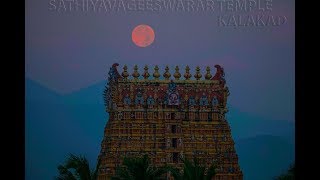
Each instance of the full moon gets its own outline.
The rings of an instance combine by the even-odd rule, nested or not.
[[[132,40],[137,46],[142,47],[146,47],[152,44],[155,38],[155,34],[153,29],[149,26],[147,25],[143,25],[143,24],[135,27],[132,32]]]

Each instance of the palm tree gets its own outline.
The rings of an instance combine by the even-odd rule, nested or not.
[[[183,163],[184,163],[183,172],[181,173],[178,168],[169,167],[168,169],[171,173],[175,180],[210,180],[214,177],[216,173],[215,169],[216,169],[215,165],[213,164],[209,167],[207,171],[205,171],[206,167],[200,164],[198,160],[195,157],[194,159],[194,163],[193,163],[187,159],[182,159]]]
[[[285,174],[283,174],[275,178],[275,180],[294,180],[295,178],[295,163],[293,163]]]
[[[116,169],[116,175],[111,179],[116,180],[160,180],[165,179],[163,175],[167,172],[166,168],[162,167],[158,168],[151,165],[149,160],[148,155],[145,154],[143,157],[126,157],[124,158],[121,166]]]
[[[99,164],[99,161],[97,164],[96,169],[91,170],[89,164],[88,160],[83,156],[80,155],[78,156],[71,154],[70,153],[64,165],[60,165],[58,166],[59,176],[55,178],[58,180],[96,180],[97,178],[97,172]]]

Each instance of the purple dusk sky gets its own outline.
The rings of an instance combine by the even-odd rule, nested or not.
[[[210,66],[214,75],[215,70],[213,66],[218,63],[224,67],[227,81],[231,94],[229,101],[229,106],[233,106],[242,111],[267,118],[294,121],[294,93],[295,33],[294,0],[272,1],[272,11],[268,12],[255,11],[246,13],[255,16],[259,14],[266,16],[286,16],[286,22],[279,26],[257,27],[222,27],[218,25],[218,15],[228,15],[224,12],[188,12],[159,10],[155,12],[136,11],[130,12],[119,11],[107,12],[96,12],[92,10],[87,12],[75,11],[68,11],[53,9],[49,2],[58,5],[63,0],[26,0],[26,18],[25,31],[26,39],[25,56],[26,66],[25,73],[27,78],[61,94],[68,94],[102,81],[106,79],[109,68],[114,62],[119,63],[121,73],[123,65],[128,64],[130,74],[134,64],[138,64],[141,73],[145,64],[152,68],[148,72],[153,72],[153,65],[160,65],[161,75],[165,65],[169,65],[171,74],[173,74],[175,65],[180,65],[180,73],[184,73],[185,66],[189,65],[194,73],[195,66],[199,65],[204,75],[206,65]],[[145,48],[138,47],[131,41],[131,32],[138,24],[147,24],[155,30],[155,39],[152,45]],[[236,11],[229,14],[241,14]]]

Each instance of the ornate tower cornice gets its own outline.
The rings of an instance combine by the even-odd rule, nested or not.
[[[161,75],[159,71],[159,67],[156,65],[154,68],[154,72],[151,77],[148,71],[150,69],[147,65],[143,68],[145,72],[142,72],[143,79],[140,79],[140,75],[138,65],[133,66],[133,73],[130,75],[128,72],[128,68],[125,64],[123,67],[123,71],[120,76],[120,74],[117,69],[119,65],[118,63],[114,63],[110,69],[109,73],[109,77],[108,80],[111,81],[121,81],[125,79],[128,80],[142,81],[148,79],[152,81],[153,80],[167,81],[170,80],[171,76],[169,65],[165,67],[163,75],[162,74],[163,79],[161,79]],[[206,74],[203,76],[200,71],[200,66],[197,66],[195,70],[194,79],[192,77],[188,64],[185,68],[184,79],[181,79],[181,75],[179,71],[179,66],[175,66],[172,80],[177,81],[181,81],[190,80],[190,82],[194,80],[203,81],[216,81],[220,83],[225,84],[224,73],[224,69],[219,65],[215,65],[216,71],[215,75],[212,77],[209,66],[206,67]]]

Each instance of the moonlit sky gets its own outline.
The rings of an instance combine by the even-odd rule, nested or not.
[[[152,12],[81,12],[59,12],[49,9],[49,0],[26,0],[25,32],[26,42],[25,47],[26,77],[60,94],[69,94],[105,80],[110,66],[115,62],[119,63],[121,73],[123,65],[127,64],[131,74],[134,65],[138,64],[141,75],[145,64],[150,66],[159,65],[161,74],[163,74],[165,65],[169,65],[173,75],[175,65],[179,65],[182,75],[186,65],[190,65],[193,73],[196,65],[200,66],[204,75],[206,65],[212,66],[212,75],[215,71],[213,66],[218,63],[225,68],[227,83],[230,89],[231,95],[229,99],[229,105],[247,113],[271,119],[294,121],[294,64],[295,38],[294,1],[287,0],[273,1],[273,11],[268,14],[287,16],[287,22],[282,26],[267,28],[248,27],[240,29],[235,29],[231,27],[217,27],[217,13],[207,12],[168,12],[164,11]],[[140,24],[147,24],[154,29],[156,37],[152,45],[145,48],[138,47],[132,42],[131,37],[132,29]]]
[[[161,76],[167,64],[170,68],[170,74],[174,74],[174,66],[179,65],[182,76],[185,72],[185,66],[189,65],[193,76],[196,66],[200,66],[204,78],[206,65],[211,67],[211,75],[215,73],[214,65],[219,64],[224,68],[226,79],[230,92],[227,105],[229,109],[227,115],[239,157],[239,162],[244,173],[245,180],[258,179],[264,180],[269,179],[285,171],[294,160],[294,143],[295,101],[295,5],[293,0],[272,0],[272,12],[255,11],[246,13],[232,12],[189,12],[160,10],[156,12],[136,11],[127,12],[121,11],[103,12],[63,11],[51,10],[50,2],[56,5],[69,0],[25,0],[25,62],[26,92],[25,135],[26,147],[25,152],[26,180],[52,179],[57,173],[57,165],[63,161],[68,153],[83,154],[88,158],[93,168],[101,147],[101,142],[108,115],[105,111],[102,94],[109,70],[113,63],[119,63],[119,70],[121,74],[123,65],[128,65],[128,72],[132,74],[134,65],[138,64],[141,75],[145,65],[149,65],[149,73],[152,74],[155,65],[159,65]],[[218,27],[218,15],[231,15],[239,16],[277,16],[286,17],[286,22],[280,26],[256,27]],[[149,25],[154,30],[155,36],[154,42],[146,48],[139,47],[132,42],[132,29],[141,24]],[[102,0],[83,0],[95,2]],[[260,162],[265,162],[262,166]]]

